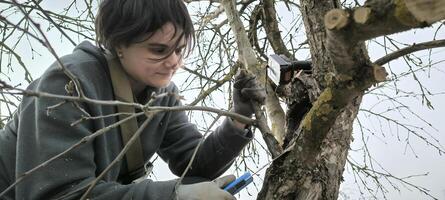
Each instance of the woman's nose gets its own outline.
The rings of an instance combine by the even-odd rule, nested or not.
[[[178,68],[181,66],[179,66],[181,62],[182,58],[181,54],[179,54],[176,52],[172,52],[166,59],[165,61],[167,66],[167,67],[172,68]]]

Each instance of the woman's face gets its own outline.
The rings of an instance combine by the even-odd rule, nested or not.
[[[158,30],[146,41],[132,44],[127,47],[122,46],[116,49],[119,55],[119,57],[124,69],[130,77],[132,82],[137,85],[150,86],[158,88],[165,87],[170,83],[172,77],[175,73],[183,64],[182,55],[184,47],[186,46],[184,37],[181,38],[177,46],[169,56],[169,54],[175,46],[181,34],[181,30],[177,30],[175,36],[175,28],[171,23],[167,23]]]

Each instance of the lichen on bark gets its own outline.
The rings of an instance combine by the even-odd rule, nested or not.
[[[407,26],[412,26],[417,27],[415,26],[420,26],[421,24],[411,13],[406,6],[405,1],[406,0],[396,0],[394,1],[395,7],[394,16],[399,22]]]

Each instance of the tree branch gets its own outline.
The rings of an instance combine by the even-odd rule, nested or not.
[[[73,46],[76,46],[76,44],[63,30],[60,26],[60,25],[55,23],[55,22],[48,13],[44,10],[43,9],[36,0],[32,0],[33,2],[36,6],[39,11],[46,17],[48,21],[54,25],[60,32],[63,35],[70,41]]]
[[[264,23],[264,27],[266,32],[267,37],[275,53],[279,54],[283,54],[287,57],[289,58],[293,58],[292,54],[290,53],[289,52],[287,48],[282,39],[281,32],[278,26],[277,14],[275,9],[274,0],[264,0],[263,5],[263,12],[262,19]]]
[[[195,148],[188,164],[184,170],[182,174],[177,182],[175,186],[175,196],[177,196],[177,192],[179,187],[182,182],[188,171],[192,166],[194,160],[197,154],[199,149],[204,142],[207,135],[210,131],[210,130],[216,123],[219,119],[220,119],[221,115],[218,115],[213,121],[207,129],[202,138],[199,142],[197,146]]]
[[[80,199],[80,200],[84,200],[87,199],[88,195],[95,186],[99,180],[101,180],[104,175],[117,163],[121,160],[134,142],[138,139],[140,135],[147,126],[157,112],[153,112],[149,113],[145,113],[147,116],[147,118],[136,131],[127,142],[121,151],[111,163],[102,171],[100,175],[95,178],[90,184],[89,182],[89,187],[85,193],[84,193]]]
[[[273,0],[265,0],[263,3],[262,21],[264,22],[264,28],[268,39],[275,53],[284,55],[289,58],[293,59],[293,55],[289,51],[284,43],[282,39],[281,32],[278,26],[277,14]],[[272,120],[272,131],[281,144],[283,143],[285,136],[285,120],[280,120],[286,117],[285,113],[279,104],[279,100],[275,92],[270,92],[268,95],[269,99],[274,99],[268,103],[267,109],[268,113]]]
[[[56,98],[68,101],[79,102],[87,102],[102,105],[118,105],[133,106],[144,111],[139,113],[133,114],[123,120],[97,131],[90,135],[85,137],[81,140],[64,151],[21,175],[16,180],[16,181],[5,190],[0,193],[0,197],[4,195],[31,174],[47,165],[83,144],[90,141],[99,136],[127,121],[135,117],[137,117],[145,113],[150,113],[149,117],[156,113],[170,111],[178,111],[195,110],[213,112],[223,116],[228,116],[241,122],[247,124],[254,124],[255,121],[239,114],[214,108],[195,106],[162,107],[158,106],[149,106],[151,102],[150,102],[145,105],[134,103],[128,103],[117,101],[106,101],[91,99],[86,99],[86,97],[76,97],[59,95],[37,92],[13,88],[2,81],[0,81],[0,88],[9,90],[14,89],[22,91],[23,94],[29,94],[33,96],[39,97]],[[97,180],[116,162],[122,159],[118,156],[104,171],[98,178]],[[122,151],[126,150],[131,143],[129,141]],[[153,99],[168,95],[172,95],[170,94],[161,94]],[[96,183],[91,183],[89,188],[92,188]],[[122,115],[127,113],[118,113]],[[94,117],[90,119],[96,118]]]
[[[222,5],[223,5],[229,22],[236,39],[238,48],[239,58],[242,63],[246,69],[256,76],[259,81],[266,81],[265,72],[264,65],[260,65],[257,60],[255,53],[250,43],[246,32],[235,5],[234,1],[230,0],[222,0]],[[269,150],[274,158],[282,152],[282,148],[274,137],[274,135],[270,129],[267,125],[267,121],[262,113],[260,106],[256,105],[258,106],[254,106],[257,115],[256,116],[260,123],[266,125],[259,127],[261,131]],[[274,101],[279,105],[277,98],[273,99],[272,100],[269,94],[266,100],[266,105],[268,100],[270,102]]]
[[[224,84],[232,79],[232,78],[236,73],[236,72],[238,69],[239,68],[237,64],[234,66],[233,66],[229,73],[224,76],[222,80],[217,81],[215,85],[204,91],[205,90],[201,90],[200,94],[198,96],[190,105],[195,105],[200,101],[204,99],[209,96],[212,92],[216,90]]]
[[[25,64],[21,58],[22,57],[7,45],[1,41],[0,42],[0,46],[4,47],[8,51],[15,57],[20,66],[22,66],[22,67],[25,72],[25,80],[29,83],[30,83],[34,80],[33,79],[28,69]]]
[[[335,69],[340,75],[340,81],[346,81],[352,79],[351,72],[355,72],[354,68],[359,65],[365,65],[368,61],[359,59],[364,57],[351,54],[351,52],[360,52],[361,45],[356,45],[362,42],[379,36],[397,33],[415,28],[425,27],[441,19],[445,19],[445,15],[430,16],[431,19],[422,18],[417,20],[416,14],[422,12],[421,9],[430,13],[430,7],[420,7],[414,11],[410,7],[405,1],[399,0],[368,0],[363,7],[358,7],[352,10],[333,9],[325,15],[325,25],[327,29],[327,46],[334,64]],[[445,9],[445,3],[438,3],[444,1],[438,0],[427,1],[433,5],[439,6],[435,10]],[[423,2],[423,0],[409,0],[413,2]]]
[[[434,40],[436,41],[431,41],[422,43],[414,44],[410,46],[391,53],[375,61],[374,64],[380,65],[384,65],[398,58],[414,52],[423,50],[441,47],[445,47],[445,40]]]
[[[311,109],[303,120],[300,134],[303,139],[298,141],[301,148],[294,152],[298,155],[304,155],[301,159],[313,159],[319,151],[319,148],[338,116],[342,111],[353,99],[362,95],[364,90],[370,87],[374,84],[385,80],[387,75],[385,69],[370,62],[363,41],[375,37],[382,35],[389,34],[424,26],[425,22],[417,21],[406,8],[403,2],[398,0],[393,1],[379,0],[375,0],[366,2],[365,10],[354,9],[354,11],[348,10],[334,9],[328,12],[325,16],[325,26],[327,30],[327,48],[333,63],[335,76],[332,77],[328,86],[322,93]],[[354,18],[353,12],[359,12]],[[367,10],[369,6],[371,11]]]
[[[55,50],[51,45],[47,37],[43,31],[42,30],[40,24],[36,23],[30,16],[21,6],[22,5],[17,2],[17,0],[12,0],[14,4],[31,23],[38,31],[44,39],[43,45],[45,46],[56,59],[60,67],[69,78],[73,81],[74,81],[76,91],[79,96],[83,98],[84,94],[78,79],[65,67],[57,54]]]
[[[18,175],[14,183],[10,185],[10,186],[0,193],[0,198],[4,195],[18,184],[35,172],[40,169],[47,166],[48,165],[55,160],[56,160],[70,152],[83,144],[84,144],[91,141],[97,137],[103,134],[112,129],[117,127],[121,124],[136,117],[140,116],[144,114],[144,112],[140,112],[140,113],[133,114],[130,116],[116,123],[101,129],[90,135],[83,138],[79,141],[62,152],[56,155],[37,166],[29,170],[22,174]]]

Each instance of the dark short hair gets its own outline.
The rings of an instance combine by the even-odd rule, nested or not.
[[[194,43],[194,30],[192,22],[186,6],[182,0],[102,0],[99,6],[99,10],[95,20],[96,40],[97,45],[103,50],[107,49],[115,54],[115,48],[122,45],[127,47],[134,43],[142,42],[150,38],[153,33],[167,23],[172,23],[175,28],[175,35],[177,30],[182,30],[181,36],[185,38],[187,45],[186,50],[188,54]],[[175,47],[172,51],[173,52],[182,37],[179,37]]]

